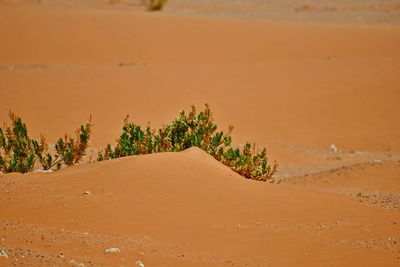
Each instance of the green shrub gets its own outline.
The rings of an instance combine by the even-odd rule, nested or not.
[[[56,157],[55,161],[53,165],[57,162],[58,158],[65,164],[68,166],[72,166],[82,160],[88,146],[91,134],[91,127],[92,129],[91,119],[90,119],[85,125],[81,125],[79,129],[76,132],[76,139],[75,139],[66,135],[65,134],[64,138],[59,138],[55,146],[56,153]]]
[[[265,149],[258,152],[255,145],[248,143],[242,148],[231,148],[232,139],[230,135],[234,127],[230,126],[227,132],[217,131],[218,128],[214,121],[210,108],[207,104],[204,110],[198,113],[194,105],[191,110],[187,115],[183,110],[177,118],[157,131],[151,130],[150,125],[144,130],[138,125],[128,122],[129,117],[125,118],[121,136],[120,136],[114,149],[109,143],[105,149],[98,154],[98,160],[103,160],[127,156],[163,152],[178,152],[194,146],[199,147],[238,173],[248,178],[263,181],[273,181],[273,177],[277,170],[277,165],[268,165],[268,160]]]
[[[143,130],[139,125],[129,122],[129,116],[125,118],[121,134],[114,148],[109,143],[98,155],[98,161],[128,156],[164,152],[178,152],[194,146],[199,147],[236,172],[248,178],[263,181],[274,181],[274,175],[277,171],[277,164],[269,165],[265,147],[262,151],[257,151],[255,144],[246,143],[243,147],[235,148],[231,146],[232,141],[231,134],[233,127],[229,127],[227,132],[219,131],[209,107],[206,103],[205,110],[198,112],[193,105],[190,112],[181,111],[178,117],[168,124],[163,126],[157,131],[151,129],[149,125]],[[12,125],[0,129],[0,172],[19,172],[24,173],[32,171],[37,160],[44,170],[48,170],[54,167],[58,169],[64,164],[70,166],[81,161],[88,147],[92,129],[91,119],[77,130],[75,138],[65,135],[64,138],[59,138],[51,152],[45,137],[42,134],[39,141],[30,138],[25,124],[20,118],[10,111],[9,115]]]
[[[4,130],[0,127],[0,171],[5,173],[10,172],[19,172],[24,173],[28,172],[32,170],[34,165],[36,156],[35,155],[33,147],[34,147],[34,140],[30,139],[28,136],[27,128],[20,118],[16,116],[11,112],[9,112],[9,117],[12,123],[12,126],[4,126]]]
[[[230,148],[224,151],[224,153],[221,158],[221,161],[226,165],[232,168],[233,170],[247,178],[263,181],[273,181],[273,176],[277,171],[277,164],[272,165],[268,165],[268,159],[266,156],[266,148],[262,149],[261,152],[257,152],[255,144],[246,143],[243,149],[235,148],[237,149]]]
[[[40,140],[40,142],[34,141],[34,150],[38,160],[44,170],[48,170],[52,168],[53,166],[57,164],[58,163],[54,163],[53,158],[53,156],[49,153],[48,149],[48,145],[44,136],[45,135],[41,135]],[[61,166],[62,165],[58,165],[58,170]]]
[[[92,125],[90,120],[79,128],[76,133],[76,139],[65,135],[64,139],[59,138],[54,148],[55,152],[54,155],[49,152],[49,147],[44,136],[42,134],[39,141],[29,138],[26,125],[22,122],[21,118],[10,112],[9,116],[13,126],[5,126],[4,129],[0,128],[0,171],[5,173],[10,172],[18,172],[25,173],[32,170],[37,160],[45,171],[55,166],[59,169],[63,163],[69,166],[79,162],[85,154],[90,138]]]

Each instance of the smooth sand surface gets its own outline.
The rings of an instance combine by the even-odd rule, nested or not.
[[[20,114],[29,124],[32,134],[37,135],[44,130],[51,141],[78,126],[92,114],[95,125],[94,147],[101,146],[114,140],[119,133],[122,120],[128,112],[138,122],[145,124],[150,120],[155,127],[172,120],[181,109],[188,109],[191,104],[203,105],[206,101],[211,105],[219,122],[226,127],[230,124],[236,126],[234,133],[240,142],[250,139],[262,144],[272,141],[301,145],[327,147],[333,143],[339,147],[358,150],[400,150],[399,129],[400,41],[400,27],[337,26],[290,24],[218,20],[115,12],[25,8],[2,8],[0,18],[1,28],[0,73],[1,93],[0,121],[6,121],[9,108]],[[119,63],[131,63],[135,65],[122,67]]]
[[[71,133],[92,114],[94,130],[90,151],[94,153],[108,143],[114,143],[120,132],[123,119],[128,112],[134,121],[144,126],[150,121],[152,126],[157,127],[172,120],[180,110],[209,103],[219,126],[225,129],[234,124],[234,144],[252,141],[268,148],[270,158],[280,164],[278,176],[284,183],[270,184],[246,180],[198,149],[194,148],[184,152],[137,156],[75,166],[52,173],[7,174],[0,177],[0,246],[10,257],[0,257],[0,266],[134,266],[138,260],[149,266],[394,266],[400,264],[400,167],[400,27],[395,25],[275,22],[175,15],[172,9],[165,13],[128,12],[121,7],[109,10],[88,4],[78,8],[69,7],[67,2],[57,1],[52,5],[37,6],[33,1],[0,1],[0,122],[6,121],[10,109],[23,117],[32,136],[37,137],[43,132],[51,143],[66,132]],[[118,247],[121,251],[110,255],[103,250]],[[332,143],[338,150],[329,148]]]

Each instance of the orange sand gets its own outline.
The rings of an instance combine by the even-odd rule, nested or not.
[[[115,140],[120,132],[122,120],[128,112],[137,123],[144,125],[149,121],[156,127],[173,119],[181,109],[188,109],[191,104],[210,104],[219,125],[226,129],[232,123],[235,127],[233,135],[236,145],[251,140],[269,149],[269,155],[280,164],[279,178],[291,183],[268,184],[246,180],[195,147],[185,152],[132,157],[66,168],[54,173],[7,174],[0,177],[0,246],[10,257],[0,257],[0,265],[49,266],[134,266],[139,259],[147,266],[393,266],[400,264],[399,176],[400,144],[400,27],[393,25],[310,24],[176,16],[172,11],[168,14],[150,14],[137,11],[131,13],[119,9],[79,8],[34,5],[32,1],[0,1],[0,122],[6,121],[9,108],[21,115],[34,138],[44,132],[51,143],[66,132],[71,132],[91,115],[95,125],[91,149],[95,150]],[[104,249],[116,247],[122,251],[106,255]],[[329,151],[329,144],[335,144],[340,151]]]

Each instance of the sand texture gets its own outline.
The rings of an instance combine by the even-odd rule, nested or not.
[[[50,143],[79,126],[92,115],[94,133],[85,162],[52,173],[0,174],[0,266],[357,266],[399,266],[400,260],[400,1],[394,1],[292,1],[205,1],[171,0],[162,13],[146,12],[139,1],[0,0],[0,122],[7,122],[9,109],[21,115],[33,137],[38,138],[43,132]],[[225,129],[234,124],[233,138],[236,146],[251,141],[267,148],[270,159],[279,163],[278,185],[245,179],[197,147],[177,153],[163,153],[129,157],[90,163],[101,148],[117,139],[126,113],[139,125],[157,127],[174,119],[181,109],[189,110],[191,103],[200,107],[209,102],[218,126]],[[117,252],[104,252],[110,248],[119,248]]]

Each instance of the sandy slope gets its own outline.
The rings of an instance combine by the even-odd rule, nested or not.
[[[400,224],[393,223],[398,219],[398,212],[367,207],[340,196],[295,189],[282,185],[272,185],[243,179],[199,149],[194,148],[178,154],[168,153],[126,158],[65,169],[53,174],[32,174],[20,176],[8,175],[2,179],[1,206],[3,225],[7,222],[23,221],[26,228],[40,226],[43,237],[42,241],[24,244],[23,239],[14,237],[12,231],[6,232],[3,245],[19,255],[29,249],[41,254],[46,253],[56,256],[62,251],[66,258],[87,264],[89,260],[95,265],[119,266],[125,262],[129,267],[138,258],[150,266],[156,265],[163,266],[165,261],[182,266],[191,265],[221,265],[282,266],[299,264],[310,266],[332,265],[353,266],[365,262],[372,266],[396,264],[399,245],[388,241],[388,237],[395,241],[399,239]],[[151,253],[142,255],[128,246],[140,246],[140,242],[146,242],[144,236],[156,244],[162,259]],[[60,234],[61,229],[78,231],[86,239],[65,244],[52,236]],[[121,253],[110,256],[102,253],[107,246],[116,247],[122,244]],[[113,244],[109,237],[130,239]],[[95,237],[105,241],[92,242]],[[84,195],[84,191],[90,191],[92,195]],[[14,233],[24,232],[18,227]],[[81,253],[88,248],[89,255]],[[15,251],[15,247],[21,248],[22,252]],[[24,257],[18,260],[24,262]]]
[[[272,185],[245,180],[195,148],[185,153],[151,155],[76,166],[50,174],[33,173],[25,175],[9,174],[0,178],[0,247],[12,256],[0,259],[0,265],[58,266],[131,266],[140,259],[148,266],[237,266],[356,265],[387,266],[399,264],[399,216],[400,105],[400,28],[396,26],[299,24],[184,17],[158,14],[130,13],[120,8],[109,10],[83,2],[79,8],[69,6],[69,2],[57,1],[39,8],[33,1],[6,1],[0,2],[0,121],[6,121],[9,108],[21,115],[35,138],[43,131],[52,143],[66,132],[72,132],[92,114],[95,126],[91,152],[115,140],[120,132],[122,120],[128,112],[136,122],[144,125],[149,121],[156,127],[173,119],[179,110],[194,104],[210,103],[218,123],[224,128],[233,123],[235,142],[239,144],[249,140],[268,147],[270,156],[280,162],[280,177],[292,184]],[[105,254],[104,249],[117,246],[122,251],[114,255]],[[333,142],[339,148],[336,152],[328,148]]]

